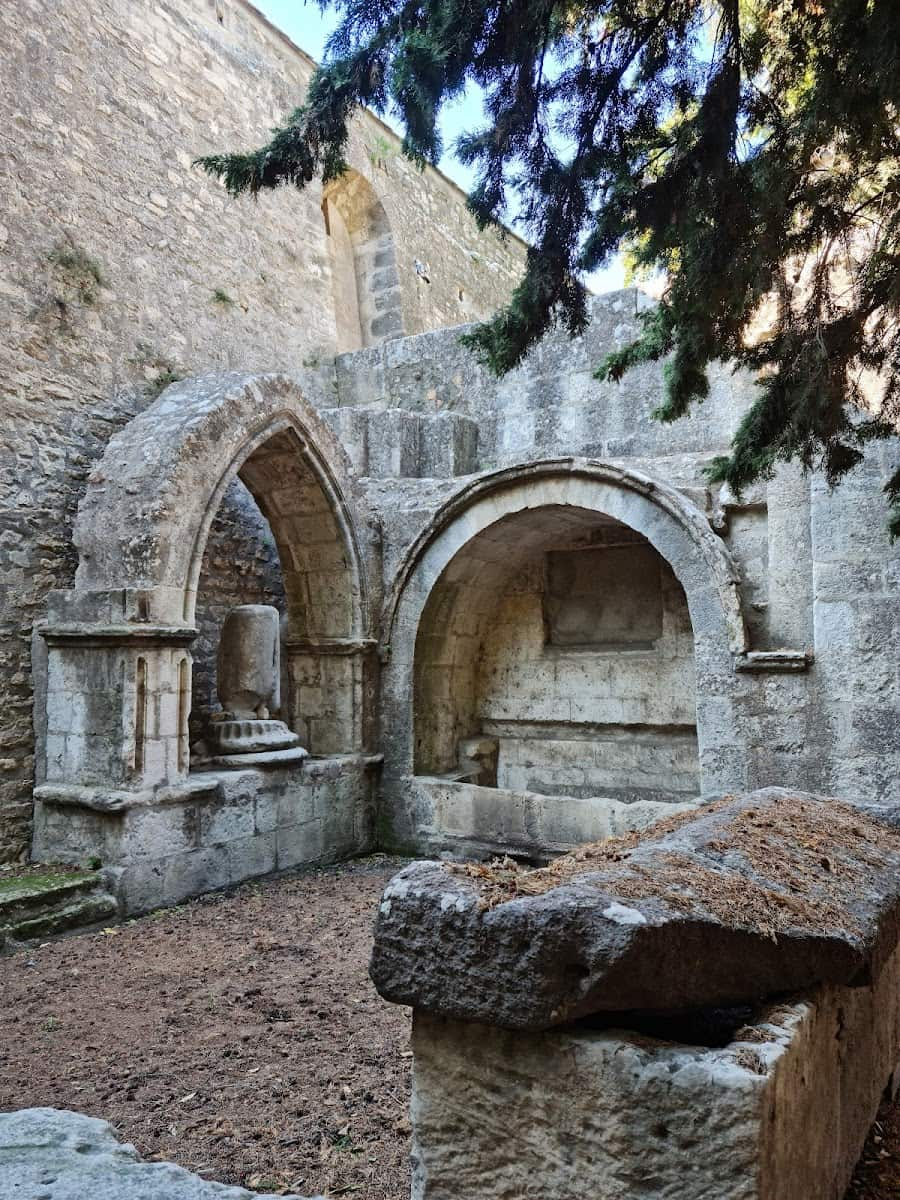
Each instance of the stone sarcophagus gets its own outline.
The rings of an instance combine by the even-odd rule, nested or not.
[[[490,866],[416,863],[400,872],[385,890],[378,914],[371,975],[383,997],[414,1007],[413,1200],[499,1200],[528,1196],[566,1200],[841,1200],[886,1085],[892,1085],[900,1052],[900,824],[897,813],[771,787],[744,795],[720,797],[645,830],[588,846],[535,871],[506,860]]]

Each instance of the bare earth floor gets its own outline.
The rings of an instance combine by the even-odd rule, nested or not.
[[[381,1001],[367,975],[373,915],[384,884],[399,866],[398,860],[374,859],[245,886],[233,893],[206,898],[98,933],[86,933],[0,959],[0,1110],[49,1104],[108,1119],[145,1157],[171,1160],[208,1178],[262,1190],[356,1196],[363,1200],[404,1200],[409,1194],[409,1011]]]
[[[100,932],[81,934],[0,959],[0,1110],[48,1104],[106,1118],[147,1158],[170,1159],[211,1179],[265,1190],[355,1196],[363,1200],[406,1200],[409,1194],[409,1011],[381,1002],[367,976],[374,905],[399,860],[376,858],[253,884]],[[847,1200],[900,1200],[900,1104],[882,1111]]]

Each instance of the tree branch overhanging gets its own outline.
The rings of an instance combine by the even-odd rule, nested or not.
[[[437,124],[441,106],[472,82],[483,89],[488,124],[461,137],[457,152],[477,173],[469,204],[481,226],[513,218],[531,242],[523,277],[506,308],[466,336],[467,343],[497,372],[508,371],[555,322],[578,334],[588,320],[582,275],[626,251],[638,270],[664,271],[668,282],[660,307],[644,315],[642,335],[599,365],[598,376],[615,381],[637,363],[666,358],[666,392],[656,416],[674,421],[705,397],[709,364],[725,359],[758,373],[758,393],[726,456],[715,464],[711,475],[738,490],[793,459],[836,482],[859,462],[873,440],[893,435],[900,425],[900,9],[895,0],[819,0],[814,4],[774,4],[758,0],[491,0],[333,0],[343,16],[303,103],[263,146],[244,154],[216,154],[197,161],[235,195],[332,179],[344,172],[349,121],[359,105],[398,112],[406,129],[404,152],[416,162],[437,162],[442,150]],[[894,535],[900,537],[900,470],[885,487]],[[751,337],[761,305],[777,296],[768,338]]]

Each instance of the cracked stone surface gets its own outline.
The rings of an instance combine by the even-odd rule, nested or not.
[[[144,1200],[276,1200],[275,1195],[263,1195],[241,1188],[208,1181],[171,1163],[143,1162],[131,1145],[119,1143],[109,1122],[74,1112],[47,1108],[33,1108],[0,1114],[0,1195],[25,1200]],[[304,1200],[294,1195],[286,1200]]]
[[[544,1029],[597,1013],[676,1009],[748,1003],[822,983],[866,985],[876,978],[895,945],[900,917],[900,833],[893,824],[896,814],[784,789],[769,788],[735,797],[727,796],[645,832],[587,847],[538,872],[421,862],[405,868],[387,885],[377,918],[370,975],[384,998],[428,1013],[519,1029]]]

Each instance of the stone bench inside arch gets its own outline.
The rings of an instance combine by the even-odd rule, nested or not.
[[[534,1194],[552,1200],[841,1200],[886,1086],[891,1084],[900,1054],[900,831],[895,810],[879,810],[773,787],[745,795],[721,797],[642,832],[589,846],[534,871],[507,860],[490,866],[418,862],[400,872],[383,893],[370,972],[382,996],[414,1008],[414,1200],[449,1200],[466,1194],[489,1200]]]

